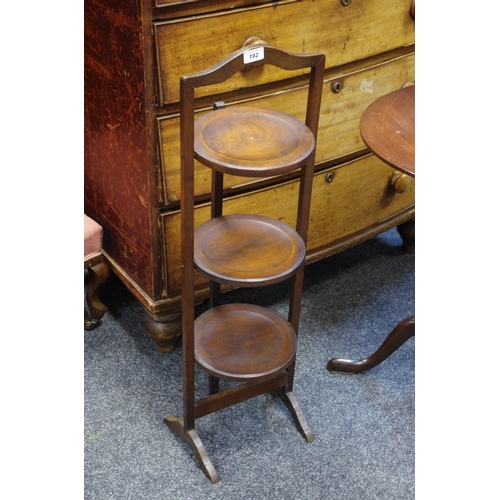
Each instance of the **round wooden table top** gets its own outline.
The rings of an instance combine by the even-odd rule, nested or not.
[[[360,122],[360,132],[363,140],[367,146],[378,158],[398,170],[414,177],[415,173],[415,85],[394,91],[381,97],[367,107],[363,113]]]

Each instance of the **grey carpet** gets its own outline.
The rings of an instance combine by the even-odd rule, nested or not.
[[[169,355],[157,352],[153,341],[144,333],[142,308],[116,277],[111,276],[100,297],[110,308],[95,330],[84,333],[85,357],[85,498],[89,500],[115,499],[228,500],[248,499],[311,500],[319,499],[358,500],[362,499],[405,500],[415,498],[415,338],[410,339],[390,357],[372,370],[356,375],[332,374],[325,369],[331,357],[357,359],[371,354],[399,321],[415,312],[415,256],[403,253],[398,232],[393,229],[369,241],[306,268],[294,391],[315,437],[314,443],[307,443],[300,435],[283,403],[269,395],[264,395],[197,420],[195,425],[221,481],[213,486],[198,466],[191,450],[182,439],[172,434],[163,422],[165,415],[182,416],[182,371],[180,343]],[[266,288],[238,290],[224,295],[224,301],[242,301],[264,305],[286,316],[288,304],[288,282]],[[206,396],[207,375],[197,369],[197,392]]]

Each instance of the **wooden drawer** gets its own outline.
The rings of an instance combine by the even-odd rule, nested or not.
[[[316,164],[332,162],[356,151],[365,149],[359,133],[359,120],[364,109],[377,98],[401,87],[405,82],[414,81],[414,52],[403,57],[385,62],[364,70],[348,74],[333,74],[324,82],[316,158]],[[158,118],[159,138],[162,165],[163,185],[165,205],[178,202],[180,198],[180,161],[179,138],[179,115]],[[306,90],[302,87],[266,96],[245,103],[245,105],[276,109],[290,114],[301,120],[304,119],[306,95]],[[195,168],[195,196],[208,196],[211,185],[210,170],[198,163]],[[225,187],[229,189],[248,183],[255,184],[256,180],[232,176],[225,176]],[[336,94],[332,89],[332,84],[340,83],[340,91]]]
[[[183,15],[193,14],[203,12],[203,13],[232,8],[240,7],[248,5],[253,5],[261,3],[266,3],[270,0],[154,0],[154,7],[166,8],[170,9],[166,12],[182,12]],[[291,0],[294,1],[301,1],[299,0]]]
[[[403,193],[397,193],[391,184],[394,170],[371,154],[358,160],[316,173],[314,177],[309,232],[307,250],[310,255],[335,242],[339,244],[375,226],[414,205],[414,179],[409,180],[409,188]],[[292,180],[284,183],[258,190],[250,194],[234,196],[224,201],[224,213],[244,213],[261,214],[278,219],[295,228],[295,222],[299,180]],[[165,247],[163,255],[168,257],[164,263],[164,293],[169,297],[179,295],[181,286],[180,212],[176,210],[161,214],[163,237]],[[200,204],[195,210],[195,226],[197,227],[210,218],[210,204]],[[208,281],[196,274],[196,287],[207,286]],[[331,172],[334,178],[329,181]]]
[[[304,53],[320,51],[326,54],[326,67],[330,68],[414,43],[414,21],[410,14],[411,0],[354,0],[344,7],[339,0],[302,0],[293,2],[275,2],[221,11],[205,15],[189,16],[177,19],[154,23],[159,83],[159,104],[173,103],[179,101],[179,79],[181,75],[198,71],[218,62],[223,57],[240,48],[247,37],[256,36],[270,44],[292,52]],[[253,86],[257,82],[279,81],[290,76],[290,72],[274,71],[268,74],[266,68],[257,68],[237,75],[213,90],[220,93]]]

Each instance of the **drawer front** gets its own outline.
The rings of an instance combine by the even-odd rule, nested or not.
[[[408,190],[403,193],[397,193],[391,184],[394,170],[371,154],[356,161],[317,173],[314,177],[308,241],[307,249],[309,253],[349,238],[414,205],[415,194],[414,187],[414,180],[410,179]],[[282,184],[226,199],[224,203],[224,213],[245,213],[260,214],[278,219],[295,228],[299,183],[297,179]],[[164,264],[164,279],[166,296],[171,297],[180,294],[181,284],[180,211],[173,211],[161,215],[167,261]],[[195,226],[198,226],[210,218],[210,204],[202,204],[195,208]],[[196,287],[207,286],[208,281],[196,273]],[[328,174],[334,173],[333,180]]]
[[[253,5],[270,1],[268,0],[154,0],[154,7],[167,7],[177,13],[181,12],[181,15],[187,15],[195,13],[203,13],[215,11],[223,9],[240,7],[248,5]],[[292,0],[296,2],[301,0]]]
[[[329,162],[365,148],[359,133],[359,120],[364,109],[377,98],[399,88],[408,81],[414,81],[414,53],[398,58],[359,72],[345,75],[341,74],[329,77],[324,84],[317,145],[316,164]],[[162,161],[163,188],[165,195],[165,206],[180,200],[180,168],[179,119],[178,115],[158,119],[160,146]],[[303,121],[307,96],[305,87],[301,87],[272,95],[263,96],[259,99],[246,102],[245,105],[276,109],[290,114]],[[211,188],[211,171],[197,162],[195,169],[195,196],[208,196]],[[257,180],[233,176],[225,176],[225,188],[234,188]],[[335,93],[332,89],[336,83],[340,83],[340,91]]]
[[[326,54],[326,67],[330,68],[414,43],[414,21],[410,14],[411,0],[353,0],[345,7],[337,0],[303,0],[298,2],[280,4],[275,2],[239,9],[233,9],[205,15],[191,16],[163,22],[154,23],[157,52],[160,104],[176,103],[179,99],[179,80],[181,75],[205,69],[241,47],[248,37],[256,36],[270,44],[291,52],[306,53],[319,51]],[[248,70],[213,88],[218,93],[250,87],[260,83],[281,80],[290,76],[290,72],[272,71],[266,68]]]

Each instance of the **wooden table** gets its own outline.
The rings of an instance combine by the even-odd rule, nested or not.
[[[379,98],[366,108],[362,115],[360,122],[361,137],[369,149],[380,159],[404,174],[415,178],[415,85],[397,90]],[[357,360],[349,360],[336,358],[330,359],[327,365],[327,369],[334,372],[357,373],[370,369],[382,362],[410,338],[415,335],[415,315],[401,321],[391,332],[379,348],[371,355],[365,358]]]
[[[370,150],[383,161],[401,172],[415,177],[415,86],[413,85],[387,94],[376,100],[363,112],[360,122],[360,131],[362,139]]]

